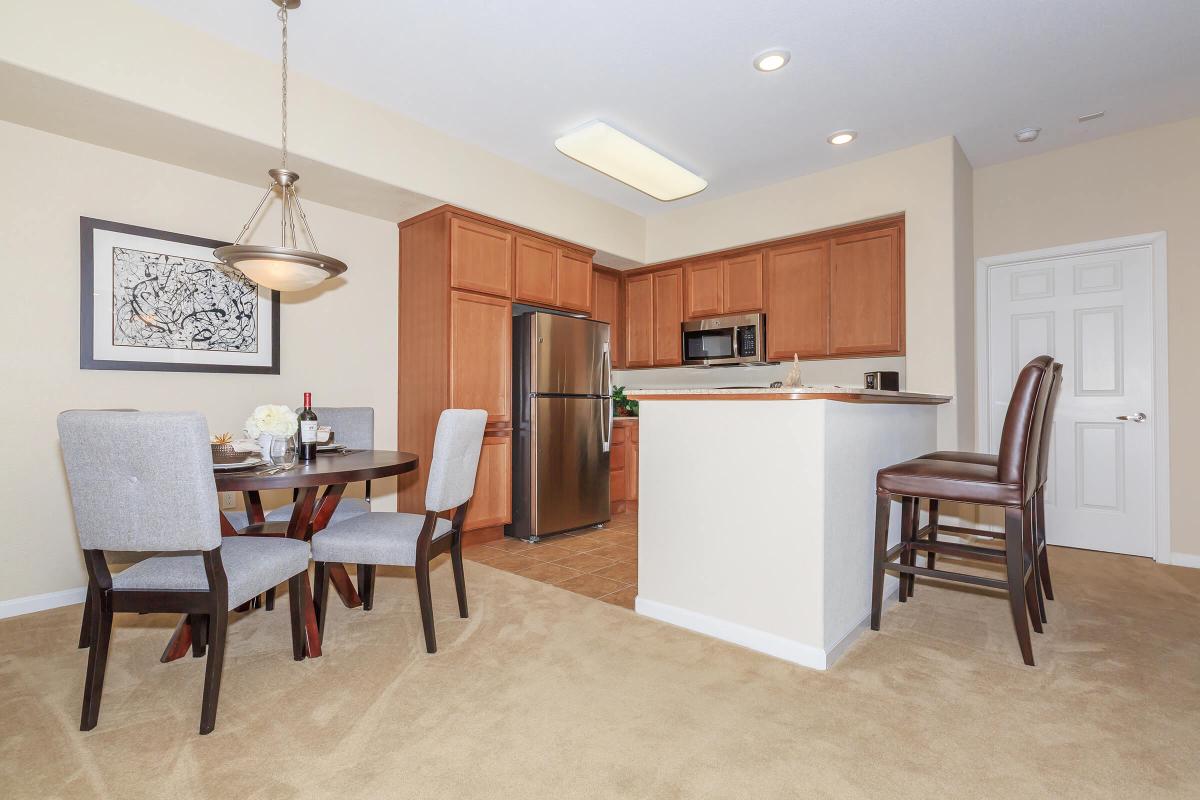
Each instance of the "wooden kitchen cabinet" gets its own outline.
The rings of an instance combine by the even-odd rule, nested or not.
[[[901,254],[901,231],[899,226],[835,237],[831,242],[829,294],[829,353],[835,355],[879,355],[903,353],[904,281]]]
[[[558,292],[555,305],[565,309],[587,312],[592,311],[592,260],[590,256],[563,248],[558,248],[557,275]]]
[[[654,282],[651,274],[646,273],[629,277],[626,282],[625,325],[626,330],[625,343],[626,352],[625,363],[626,367],[648,367],[654,365]]]
[[[686,265],[686,317],[692,319],[718,315],[722,313],[724,305],[723,301],[724,285],[722,261],[718,260],[703,261]]]
[[[513,234],[502,228],[470,219],[455,216],[450,218],[450,284],[455,288],[501,296],[506,298],[510,297],[513,253]]]
[[[829,322],[829,242],[822,241],[774,248],[767,251],[766,264],[767,301],[766,310],[768,358],[772,360],[791,360],[794,354],[804,358],[828,356]]]
[[[468,292],[452,291],[450,299],[450,355],[449,406],[453,408],[480,408],[488,411],[488,424],[511,423],[511,394],[512,314],[511,305],[507,300]]]
[[[611,513],[618,514],[629,510],[632,502],[637,502],[637,444],[638,422],[637,418],[619,417],[614,421],[610,465],[610,497]]]
[[[682,364],[682,339],[681,326],[684,314],[683,301],[683,287],[684,281],[683,268],[678,267],[653,272],[653,328],[654,332],[653,353],[653,366],[666,366]]]
[[[512,431],[486,431],[483,439],[474,492],[469,504],[464,525],[464,531],[501,526],[511,522],[512,494],[511,482],[512,466]]]
[[[619,368],[624,366],[624,354],[620,307],[621,305],[620,278],[619,274],[597,269],[593,272],[592,319],[610,324],[610,349],[613,367]]]
[[[722,314],[735,314],[760,312],[763,308],[764,293],[763,286],[763,253],[760,251],[722,260],[722,293],[723,299]]]
[[[552,306],[557,304],[558,290],[558,247],[539,239],[518,235],[515,242],[515,278],[514,299],[521,302]]]

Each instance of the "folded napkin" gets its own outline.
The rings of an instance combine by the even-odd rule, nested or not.
[[[238,453],[255,453],[260,451],[260,445],[256,440],[250,439],[236,439],[231,444],[233,450]]]

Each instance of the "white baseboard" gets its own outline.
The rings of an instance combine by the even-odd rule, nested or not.
[[[12,617],[84,602],[86,594],[86,587],[78,587],[61,591],[16,598],[0,601],[0,619]]]
[[[1195,568],[1200,569],[1200,555],[1183,553],[1172,553],[1170,557],[1169,563],[1176,566]]]
[[[869,624],[869,615],[850,631],[829,651],[764,631],[638,596],[635,600],[635,612],[648,617],[741,646],[816,670],[827,670]],[[885,595],[885,605],[898,594],[898,583]]]

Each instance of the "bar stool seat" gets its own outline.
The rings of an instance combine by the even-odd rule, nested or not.
[[[928,498],[987,505],[1018,506],[1022,505],[1022,487],[1020,483],[1007,483],[1000,480],[997,466],[928,458],[919,458],[886,467],[878,472],[877,489],[895,495]]]
[[[919,458],[946,461],[997,466],[1000,458],[994,454],[965,451],[937,451],[922,456]]]

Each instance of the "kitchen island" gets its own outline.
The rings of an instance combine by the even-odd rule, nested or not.
[[[875,475],[880,468],[936,449],[936,407],[950,400],[944,396],[832,386],[782,389],[650,389],[628,392],[640,405],[638,613],[817,669],[827,669],[866,625],[870,610]],[[894,504],[892,539],[898,540],[900,504]],[[888,598],[896,593],[897,579],[888,575],[884,589]]]

